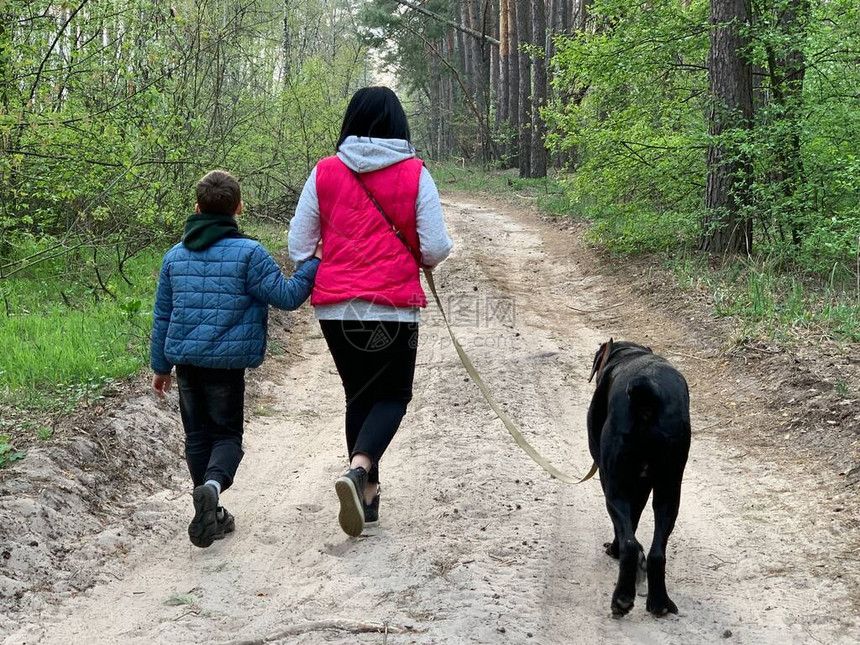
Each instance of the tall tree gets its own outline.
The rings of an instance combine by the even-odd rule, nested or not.
[[[489,0],[466,0],[469,24],[474,31],[482,35],[478,38],[469,38],[472,49],[472,68],[468,73],[474,77],[475,95],[475,103],[481,115],[481,119],[487,127],[482,127],[480,131],[481,139],[481,150],[484,161],[491,161],[492,142],[488,140],[491,135],[489,126],[490,120],[489,86],[490,78],[490,46],[486,36],[492,35],[488,31],[487,9]]]
[[[494,134],[498,133],[498,127],[501,122],[500,111],[499,94],[502,82],[501,78],[500,47],[490,47],[490,101],[493,106],[495,115]],[[498,10],[499,4],[499,0],[488,0],[489,21],[491,28],[492,35],[498,40],[500,37],[500,16]]]
[[[508,23],[509,63],[508,67],[509,75],[510,128],[511,138],[509,150],[508,165],[514,165],[519,166],[520,136],[520,125],[522,118],[519,104],[520,100],[520,75],[521,69],[519,51],[518,7],[517,0],[502,0],[507,3]]]
[[[510,53],[508,0],[498,0],[499,14],[499,38],[500,42],[499,55],[500,72],[498,94],[498,117],[501,127],[505,127],[510,117],[510,97],[511,93],[510,78]]]
[[[520,177],[531,177],[531,141],[532,137],[531,124],[532,105],[531,100],[531,57],[527,47],[531,41],[531,3],[527,0],[516,0],[517,15],[516,26],[518,45],[519,88],[518,97],[519,147],[519,171]]]
[[[804,206],[801,194],[804,176],[803,159],[801,151],[801,133],[803,114],[803,87],[806,68],[806,58],[803,48],[806,36],[810,9],[810,0],[779,0],[772,9],[776,17],[776,35],[767,42],[767,65],[770,85],[772,92],[772,107],[778,126],[775,166],[771,173],[771,181],[780,188],[785,198],[783,202],[793,244],[801,244],[804,215]]]
[[[708,117],[710,141],[707,154],[706,211],[703,220],[700,250],[712,252],[752,252],[752,219],[742,210],[745,203],[744,196],[749,187],[751,171],[750,163],[737,134],[751,128],[753,113],[751,65],[747,58],[748,37],[745,31],[751,20],[750,0],[710,0],[710,48],[708,57],[710,108]]]
[[[530,176],[538,178],[545,177],[547,170],[547,154],[544,140],[546,133],[546,126],[540,111],[546,106],[548,90],[546,59],[547,26],[546,11],[546,0],[533,0],[532,5],[533,44],[536,54],[534,58],[534,82],[532,115],[533,127],[531,135],[531,159]]]

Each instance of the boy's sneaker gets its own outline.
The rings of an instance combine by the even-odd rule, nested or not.
[[[218,505],[218,493],[214,486],[203,484],[195,488],[193,492],[193,500],[195,511],[195,515],[188,527],[189,538],[194,545],[201,548],[210,547],[218,531],[217,509]]]
[[[359,467],[350,470],[344,475],[336,480],[335,487],[340,503],[340,510],[338,519],[341,527],[347,535],[354,537],[360,536],[364,528],[364,508],[363,501],[364,491],[367,481],[367,473],[364,468]]]
[[[218,540],[223,539],[227,534],[235,531],[235,520],[233,515],[223,507],[219,507],[216,514],[217,524],[217,530],[212,539]]]
[[[380,497],[378,492],[370,504],[365,503],[363,504],[364,518],[365,525],[375,525],[378,523],[379,515],[379,505]]]

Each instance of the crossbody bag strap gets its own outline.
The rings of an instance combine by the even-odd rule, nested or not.
[[[387,214],[366,185],[357,171],[349,169],[363,189],[370,201],[385,220],[391,230],[404,246],[420,267],[421,264],[420,255],[409,242],[393,221]]]

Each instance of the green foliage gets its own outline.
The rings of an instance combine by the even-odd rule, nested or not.
[[[213,167],[224,167],[240,177],[247,206],[284,219],[313,163],[332,149],[343,108],[350,95],[363,81],[365,50],[348,28],[353,14],[349,2],[252,0],[242,5],[223,0],[201,4],[185,0],[173,3],[133,0],[123,3],[84,3],[77,13],[42,0],[10,0],[3,5],[4,28],[0,30],[0,115],[0,280],[33,264],[15,248],[19,234],[58,238],[62,249],[111,241],[141,248],[173,236],[194,204],[193,188],[197,179]]]
[[[754,166],[749,208],[758,226],[757,241],[761,255],[791,258],[800,269],[829,274],[836,265],[840,274],[848,274],[860,240],[860,160],[857,143],[860,139],[860,110],[855,89],[860,81],[860,66],[854,53],[860,46],[860,6],[851,0],[808,4],[809,10],[787,25],[785,21],[786,10],[805,4],[794,0],[771,0],[761,5],[750,33],[751,46],[748,55],[755,68],[763,71],[761,90],[756,93],[756,121],[745,147]],[[787,58],[793,50],[803,57],[796,64],[803,73],[802,82],[791,85],[792,63]]]
[[[1,468],[8,464],[26,457],[26,452],[22,451],[17,451],[10,442],[10,437],[7,435],[0,435],[0,468]]]
[[[596,0],[591,9],[600,28],[557,39],[554,85],[560,98],[546,110],[546,117],[555,130],[549,141],[557,148],[575,153],[575,163],[565,183],[576,209],[595,221],[594,236],[613,250],[624,252],[661,250],[688,243],[696,232],[697,216],[701,208],[705,171],[706,130],[703,117],[706,110],[707,1],[693,0],[688,8],[672,0],[662,0],[644,5],[612,0]],[[571,95],[581,97],[580,101],[565,100]]]
[[[549,143],[572,158],[571,172],[564,181],[576,213],[594,219],[593,239],[623,253],[691,248],[701,233],[708,144],[716,142],[708,135],[708,6],[708,0],[659,0],[645,4],[611,0],[596,0],[589,6],[593,18],[588,29],[557,38],[557,54],[554,59],[556,99],[544,113],[553,130]],[[860,110],[856,94],[860,73],[855,53],[860,45],[860,6],[851,0],[807,4],[793,0],[769,0],[754,5],[755,22],[743,29],[751,44],[746,55],[754,67],[755,122],[750,130],[724,132],[722,136],[752,167],[751,181],[740,185],[745,216],[755,221],[755,249],[760,257],[777,258],[783,267],[793,265],[798,271],[837,275],[844,279],[853,274],[860,241]],[[790,21],[792,7],[801,11]]]
[[[353,91],[366,82],[366,49],[353,29],[356,8],[347,0],[251,0],[239,4],[229,0],[160,2],[153,0],[65,4],[38,0],[7,0],[0,4],[0,356],[0,417],[13,418],[9,410],[69,410],[81,399],[97,399],[112,382],[128,377],[146,364],[153,291],[163,251],[177,240],[186,215],[193,209],[195,181],[214,166],[228,169],[240,179],[249,222],[256,215],[286,224],[310,168],[333,148],[345,104]],[[271,227],[245,226],[272,243]]]

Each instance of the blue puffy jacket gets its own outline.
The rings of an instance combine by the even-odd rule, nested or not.
[[[151,340],[151,367],[156,374],[169,374],[174,364],[211,368],[250,368],[259,366],[263,362],[267,337],[268,305],[289,310],[295,310],[310,296],[319,262],[316,258],[303,263],[290,279],[286,279],[270,254],[256,241],[245,238],[223,238],[202,251],[190,251],[181,244],[174,246],[165,256],[158,283]]]

